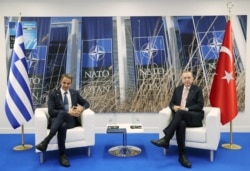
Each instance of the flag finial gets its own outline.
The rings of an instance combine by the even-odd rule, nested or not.
[[[231,10],[234,6],[233,2],[231,1],[230,1],[227,3],[227,7],[229,12],[229,18],[228,16],[229,20],[231,16]]]
[[[19,13],[18,22],[21,22],[21,12]]]

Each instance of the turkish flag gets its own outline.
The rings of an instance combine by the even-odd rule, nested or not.
[[[212,85],[210,95],[210,102],[211,106],[215,107],[219,107],[221,111],[221,122],[223,125],[235,118],[238,113],[237,99],[236,88],[236,80],[234,66],[233,44],[232,39],[231,25],[231,21],[229,19],[226,26],[226,28],[222,45],[220,51],[213,82]]]

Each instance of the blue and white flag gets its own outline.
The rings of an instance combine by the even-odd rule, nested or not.
[[[22,27],[21,22],[18,22],[16,31],[16,35],[14,45],[14,49],[10,66],[9,77],[7,88],[5,104],[5,111],[8,119],[13,128],[15,129],[19,127],[31,119],[33,115],[33,105],[31,93],[30,89],[30,85],[28,77],[28,70],[27,63],[25,55],[25,51],[24,44]]]

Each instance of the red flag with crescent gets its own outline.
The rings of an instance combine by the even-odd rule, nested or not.
[[[221,47],[217,64],[213,82],[212,85],[210,95],[210,102],[211,106],[215,107],[219,107],[221,111],[221,122],[223,125],[229,122],[235,118],[237,116],[238,112],[237,100],[236,85],[236,79],[234,65],[234,61],[233,46],[232,37],[231,22],[232,21],[228,20],[225,31],[224,36],[223,42]]]

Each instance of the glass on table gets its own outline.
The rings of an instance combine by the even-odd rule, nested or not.
[[[142,127],[141,120],[140,122],[140,117],[139,117],[135,115],[133,115],[132,118],[132,125],[129,127],[132,129],[141,129]]]
[[[119,128],[119,127],[116,122],[116,115],[114,114],[109,118],[108,123],[108,125],[107,125],[109,129],[115,129]]]

